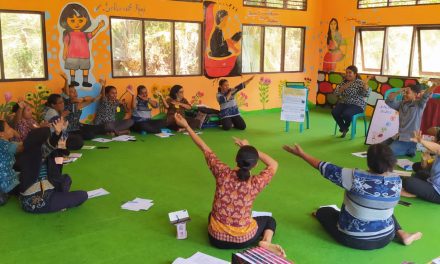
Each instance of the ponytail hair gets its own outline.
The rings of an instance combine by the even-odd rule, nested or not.
[[[237,176],[240,181],[247,181],[250,177],[250,171],[257,163],[259,158],[258,153],[258,151],[252,146],[244,146],[239,149],[239,150],[236,157],[236,162],[239,169],[237,172]]]
[[[220,79],[219,83],[218,92],[221,92],[221,86],[228,80],[224,79]]]

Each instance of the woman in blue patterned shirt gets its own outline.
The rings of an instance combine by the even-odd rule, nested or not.
[[[221,120],[221,125],[224,130],[230,130],[233,125],[236,129],[243,130],[246,128],[246,124],[240,114],[235,98],[236,93],[245,88],[247,84],[251,82],[254,77],[253,75],[251,78],[231,89],[229,87],[229,82],[225,79],[221,79],[219,82],[219,86],[217,96],[217,100],[220,105],[220,111],[219,116]]]
[[[338,102],[332,111],[332,114],[340,129],[339,131],[342,133],[341,137],[344,138],[350,126],[353,116],[360,113],[364,112],[366,106],[366,102],[365,98],[369,96],[369,90],[368,81],[373,77],[368,75],[367,80],[363,81],[358,74],[358,70],[356,66],[352,65],[346,68],[346,74],[344,80],[336,88],[334,92],[339,98]]]
[[[369,146],[367,154],[368,171],[357,169],[351,169],[339,167],[330,163],[321,161],[304,152],[299,145],[282,147],[287,151],[301,158],[320,171],[323,176],[337,185],[345,189],[344,199],[341,212],[332,207],[322,207],[314,214],[323,227],[335,240],[344,245],[353,248],[365,250],[370,250],[384,247],[388,244],[397,236],[406,246],[422,237],[422,232],[408,233],[402,230],[394,215],[394,208],[398,203],[402,186],[401,178],[392,172],[397,161],[388,145],[382,144]]]

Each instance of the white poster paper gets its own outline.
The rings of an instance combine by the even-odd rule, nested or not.
[[[391,108],[386,104],[384,100],[378,100],[370,123],[366,140],[365,144],[371,145],[372,144],[377,144],[382,142],[398,133],[399,125],[399,115],[397,111]]]
[[[307,101],[307,88],[285,88],[283,91],[282,99],[281,120],[286,121],[300,122],[304,122],[305,112]]]

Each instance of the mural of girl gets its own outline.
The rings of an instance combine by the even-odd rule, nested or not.
[[[88,80],[89,70],[91,66],[90,63],[90,58],[89,41],[104,27],[105,23],[102,19],[95,29],[90,32],[84,32],[90,27],[92,23],[90,16],[86,9],[82,6],[75,3],[67,5],[63,10],[60,16],[59,23],[62,28],[64,28],[63,35],[63,41],[64,47],[63,52],[64,68],[70,71],[71,85],[79,86],[79,83],[75,79],[75,73],[78,69],[83,71],[83,79],[82,86],[87,87],[92,87],[92,84]]]
[[[324,57],[323,62],[323,71],[328,72],[335,71],[336,67],[336,63],[342,60],[345,56],[344,52],[341,50],[341,46],[346,45],[345,41],[339,32],[339,27],[338,22],[336,18],[332,18],[329,23],[328,31],[327,36],[327,48],[328,50]]]

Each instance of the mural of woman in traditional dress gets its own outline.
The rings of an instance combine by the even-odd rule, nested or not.
[[[341,50],[341,46],[346,46],[346,41],[342,37],[339,31],[339,27],[338,22],[336,18],[332,18],[329,23],[327,35],[327,46],[328,52],[324,55],[323,64],[323,71],[328,72],[335,71],[337,62],[342,61],[345,56],[345,51]]]

